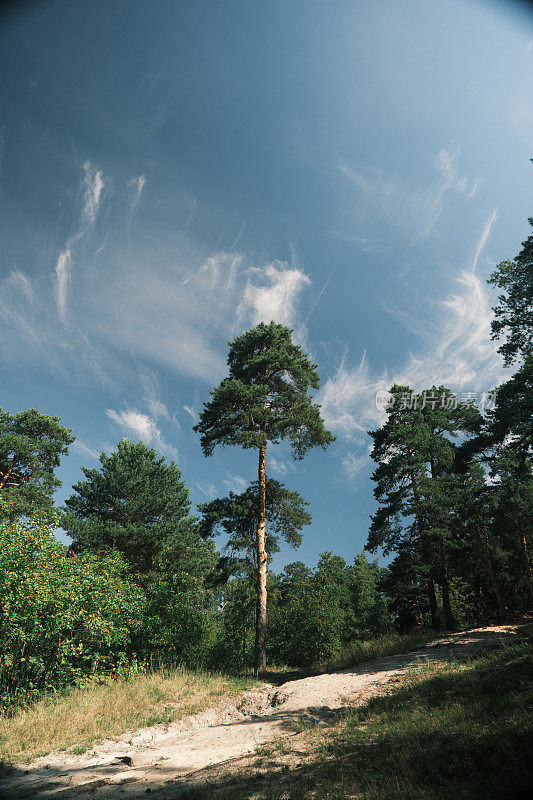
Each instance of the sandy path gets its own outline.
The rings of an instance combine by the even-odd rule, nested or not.
[[[159,725],[127,734],[115,741],[106,740],[87,753],[77,756],[60,752],[38,759],[29,765],[16,765],[12,775],[0,781],[0,800],[59,798],[67,800],[89,794],[98,798],[135,798],[154,792],[157,798],[179,797],[179,788],[184,782],[190,786],[193,773],[251,753],[259,746],[276,739],[294,734],[301,722],[326,722],[348,705],[365,702],[368,698],[383,691],[384,683],[395,682],[427,663],[470,658],[505,643],[510,643],[516,636],[516,626],[502,625],[454,634],[411,653],[379,659],[339,672],[290,681],[277,688],[270,685],[171,725]],[[116,756],[131,758],[130,766],[116,760]]]

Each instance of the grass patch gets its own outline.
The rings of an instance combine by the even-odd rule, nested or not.
[[[127,731],[160,723],[170,723],[190,714],[201,712],[224,696],[238,694],[258,684],[253,679],[190,671],[180,668],[143,675],[138,675],[131,679],[108,680],[102,683],[69,690],[59,695],[44,697],[31,706],[0,717],[0,759],[9,762],[19,761],[26,762],[55,750],[69,750],[78,754],[84,752],[99,740],[118,737]]]
[[[344,790],[357,791],[364,800],[379,800],[386,797],[392,800],[449,800],[469,800],[513,796],[513,790],[530,782],[533,775],[530,771],[533,752],[533,647],[527,644],[502,649],[496,653],[465,664],[432,665],[410,679],[407,685],[390,695],[376,698],[360,709],[355,710],[339,732],[332,735],[326,744],[323,762],[317,773],[318,783],[338,784],[339,761],[343,764],[343,791],[322,794],[326,797],[346,796]]]
[[[358,665],[363,662],[385,657],[409,652],[435,639],[439,635],[425,631],[417,631],[403,636],[397,635],[383,636],[371,640],[354,643],[337,656],[314,664],[311,669],[311,674],[319,674],[332,672]]]
[[[347,718],[320,735],[318,754],[312,764],[294,765],[289,774],[274,770],[255,777],[249,784],[206,786],[186,792],[181,800],[249,800],[345,800],[350,797],[359,800],[514,800],[529,797],[533,779],[533,719],[533,648],[530,643],[508,647],[465,664],[430,665],[412,676],[402,687],[389,695],[374,698],[364,706],[353,710]]]

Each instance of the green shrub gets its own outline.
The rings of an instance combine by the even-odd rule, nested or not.
[[[84,675],[110,669],[125,661],[132,633],[140,626],[145,601],[142,592],[126,579],[123,560],[116,553],[97,558],[89,553],[74,557],[53,537],[55,518],[9,522],[7,511],[0,525],[0,703],[4,706],[30,698],[45,690],[52,690],[74,682]]]

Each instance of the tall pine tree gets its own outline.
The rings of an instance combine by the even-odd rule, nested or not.
[[[440,622],[435,587],[435,579],[441,584],[446,628],[454,629],[455,625],[451,607],[447,552],[452,544],[451,515],[457,484],[453,474],[456,448],[453,440],[462,432],[476,431],[480,426],[479,411],[473,405],[459,405],[454,394],[447,387],[434,387],[417,395],[406,386],[393,385],[386,423],[381,428],[370,433],[374,442],[372,458],[379,464],[372,477],[376,484],[374,494],[380,505],[372,520],[367,547],[373,552],[378,546],[397,553],[415,548],[422,568],[427,590],[433,628],[439,630]]]
[[[259,516],[256,533],[257,592],[255,663],[255,674],[266,670],[267,578],[267,555],[265,546],[266,524],[266,454],[268,444],[288,440],[295,458],[301,459],[310,447],[319,446],[325,449],[335,438],[325,429],[318,406],[308,394],[309,389],[319,389],[319,378],[316,369],[301,348],[292,342],[292,331],[285,326],[272,322],[268,324],[262,323],[230,342],[228,358],[229,375],[211,392],[212,398],[204,407],[194,431],[201,433],[201,444],[205,456],[211,455],[216,445],[241,447],[258,451]]]

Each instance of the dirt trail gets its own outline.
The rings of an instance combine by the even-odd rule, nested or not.
[[[29,765],[17,764],[12,774],[0,781],[0,800],[59,798],[68,800],[89,794],[97,799],[112,798],[126,800],[152,793],[158,798],[179,797],[181,787],[194,785],[194,774],[254,752],[257,747],[277,739],[293,735],[305,722],[326,723],[347,706],[361,703],[383,691],[387,683],[398,683],[410,672],[430,662],[468,659],[506,643],[511,643],[518,633],[515,625],[499,625],[450,635],[411,653],[383,658],[335,673],[289,681],[277,688],[269,685],[174,724],[156,726],[127,734],[115,741],[106,740],[81,756],[60,752],[37,759]],[[125,757],[127,764],[116,758]]]

